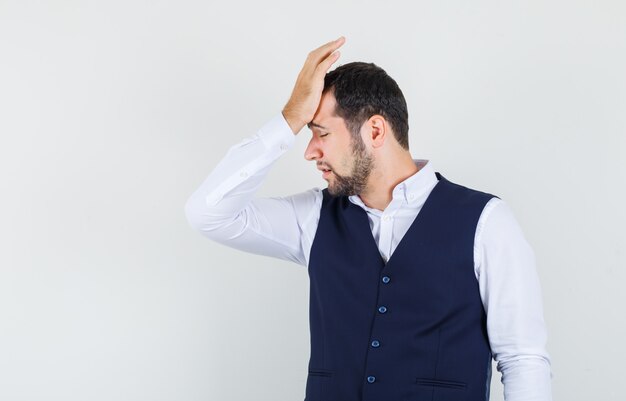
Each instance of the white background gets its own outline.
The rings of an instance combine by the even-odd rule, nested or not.
[[[188,226],[183,204],[230,147],[252,134],[284,106],[308,51],[343,34],[347,39],[337,65],[355,60],[373,62],[387,70],[403,90],[409,106],[411,152],[417,158],[427,158],[450,180],[500,196],[509,203],[536,253],[553,362],[554,400],[621,400],[626,331],[624,308],[626,140],[626,3],[619,1],[314,1],[217,2],[205,1],[0,1],[0,401],[167,400],[303,400],[308,356],[308,278],[305,267],[241,252],[210,242]],[[287,195],[326,184],[303,154],[310,133],[304,128],[294,149],[279,159],[258,196]],[[500,374],[494,371],[492,399],[501,400]]]

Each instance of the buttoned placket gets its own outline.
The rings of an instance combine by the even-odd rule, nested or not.
[[[374,209],[368,208],[369,212],[379,217],[380,221],[379,232],[379,241],[381,245],[383,262],[386,264],[391,255],[393,231],[394,217],[402,205],[406,200],[406,186],[403,183],[394,189],[392,196],[392,200],[383,212]],[[389,306],[381,304],[380,300],[384,297],[385,292],[389,290],[391,279],[390,275],[383,269],[379,281],[379,304],[375,312],[375,319],[381,319],[389,310]],[[375,333],[372,333],[369,345],[373,352],[385,352],[383,347],[384,339],[377,337]],[[369,384],[375,383],[378,379],[374,374],[367,374],[366,381]]]
[[[391,289],[390,284],[392,280],[390,276],[383,267],[381,270],[381,274],[378,285],[379,286],[378,297],[378,305],[375,311],[375,320],[379,321],[384,318],[385,314],[389,313],[389,306],[385,304],[382,304],[386,293]],[[384,352],[384,339],[375,333],[379,330],[374,329],[374,332],[371,333],[370,338],[369,346],[372,352]],[[366,374],[366,380],[367,384],[374,384],[378,379],[375,375],[370,372]],[[375,328],[381,324],[384,325],[384,319],[382,322],[373,326]]]
[[[393,277],[385,267],[391,256],[394,236],[393,231],[396,217],[403,207],[409,207],[417,200],[419,195],[416,191],[416,180],[411,180],[409,185],[405,182],[400,183],[393,189],[391,201],[383,211],[366,206],[358,195],[349,196],[350,201],[366,211],[372,225],[373,233],[378,245],[382,260],[384,261],[379,278],[377,303],[374,312],[374,322],[368,345],[369,350],[368,355],[384,352],[385,339],[380,336],[381,331],[376,328],[385,325],[386,318],[389,313],[393,313],[393,306],[385,303],[386,296],[393,287]],[[381,380],[381,377],[376,376],[375,366],[367,367],[364,377],[364,391],[371,385]],[[375,228],[378,224],[377,234]]]

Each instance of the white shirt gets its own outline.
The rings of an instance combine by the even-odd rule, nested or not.
[[[317,229],[322,201],[322,189],[314,188],[291,196],[260,198],[254,196],[274,162],[294,145],[296,138],[281,112],[259,129],[256,134],[231,147],[225,156],[188,200],[185,206],[185,212],[190,225],[212,240],[243,251],[289,260],[308,267],[311,245]],[[474,244],[474,270],[487,319],[487,331],[492,352],[502,376],[505,401],[551,401],[551,362],[545,347],[547,334],[544,322],[540,284],[536,270],[534,253],[507,204],[499,198],[491,198],[483,209],[477,225]],[[394,187],[391,201],[384,211],[367,207],[357,194],[348,199],[367,212],[373,235],[383,259],[387,261],[421,209],[437,181],[433,164],[430,160],[413,159],[422,169]]]

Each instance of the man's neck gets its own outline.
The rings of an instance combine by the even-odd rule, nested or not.
[[[407,156],[402,158],[399,162],[383,165],[371,171],[366,188],[362,193],[358,195],[364,204],[370,208],[384,211],[391,201],[393,197],[393,190],[397,185],[418,172],[423,166],[417,166],[408,152]]]

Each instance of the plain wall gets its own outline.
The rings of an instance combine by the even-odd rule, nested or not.
[[[213,2],[209,1],[0,1],[0,399],[4,401],[163,400],[303,400],[308,358],[308,275],[303,266],[237,251],[207,240],[188,226],[183,210],[185,202],[231,146],[249,136],[284,107],[308,51],[343,34],[347,38],[337,65],[356,60],[373,62],[387,70],[403,90],[409,106],[411,151],[414,157],[428,159],[451,181],[499,195],[511,206],[537,256],[552,362],[554,400],[618,400],[625,353],[626,323],[624,312],[626,136],[626,4],[622,1],[316,1]],[[304,128],[294,148],[278,161],[257,196],[287,195],[327,184],[303,155],[310,133]],[[492,400],[502,400],[500,374],[494,370]]]

